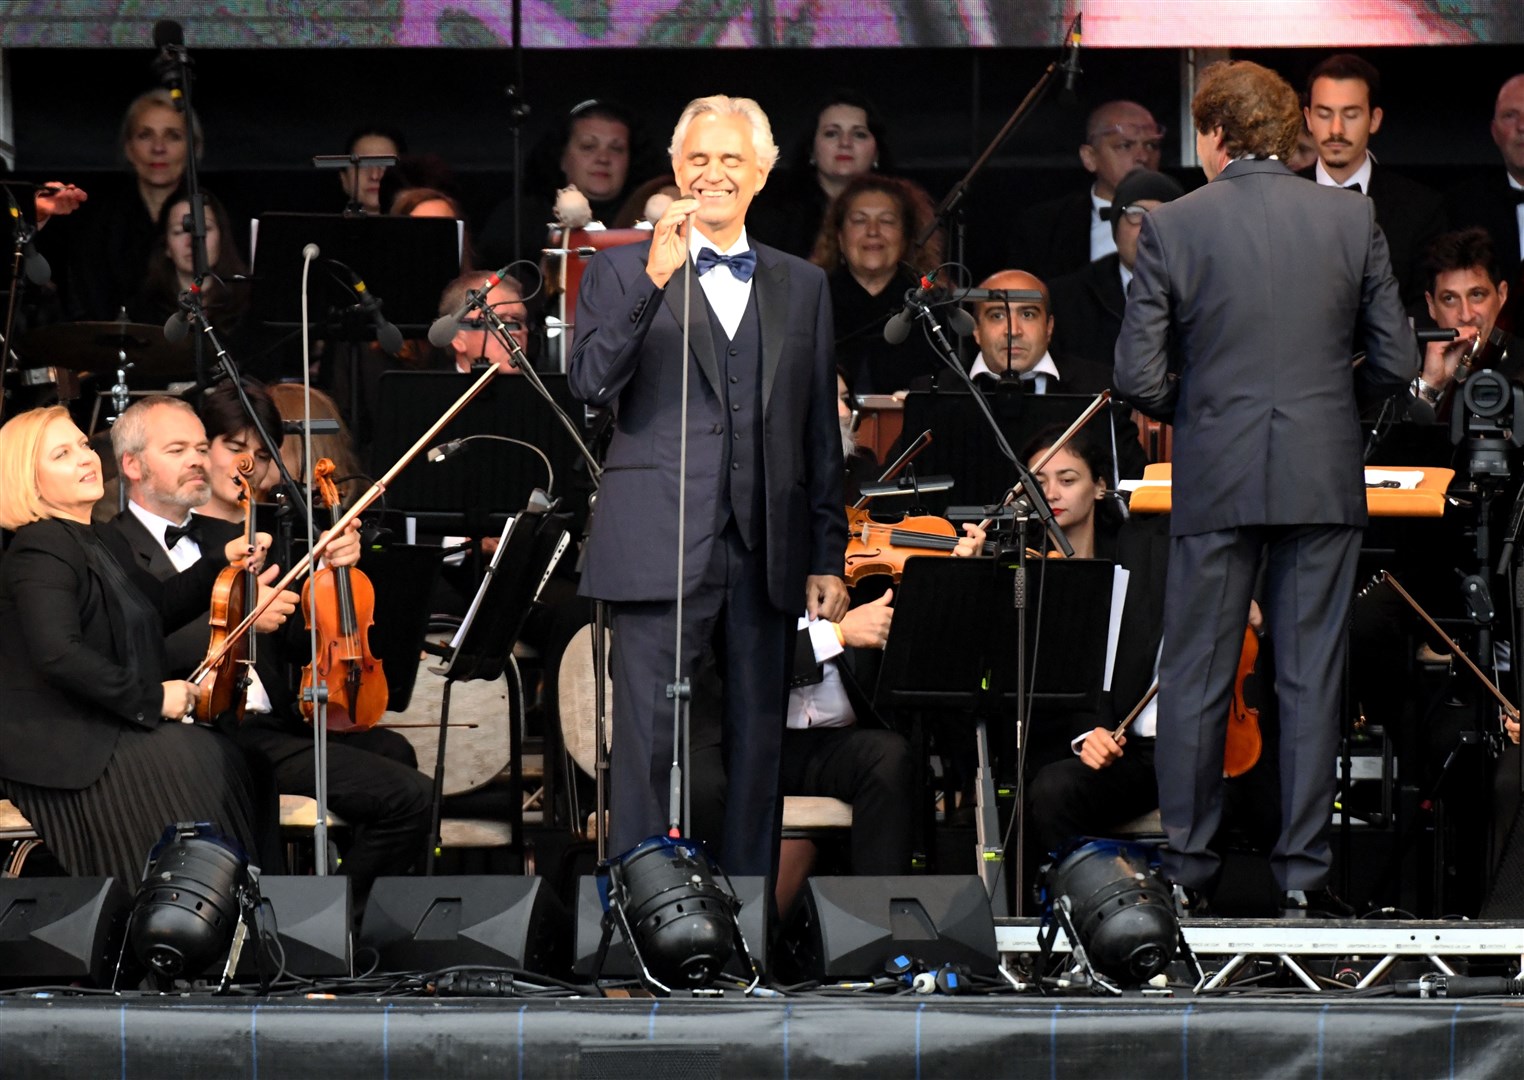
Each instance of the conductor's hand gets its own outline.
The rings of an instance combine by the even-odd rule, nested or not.
[[[806,582],[806,610],[809,618],[823,618],[833,622],[840,622],[848,610],[849,599],[845,583],[841,577],[833,575],[810,575]]]
[[[54,181],[44,185],[36,192],[34,200],[34,212],[38,229],[42,228],[51,217],[69,215],[88,199],[87,193],[75,185]]]
[[[225,546],[224,553],[229,565],[237,565],[258,573],[263,567],[265,558],[272,541],[270,534],[257,531],[253,548],[248,547],[242,536],[234,537]]]
[[[889,589],[879,599],[850,610],[841,618],[840,623],[844,644],[851,647],[881,649],[885,647],[893,616],[892,602],[893,590]]]
[[[1080,750],[1080,758],[1085,765],[1096,770],[1104,769],[1112,765],[1123,756],[1122,748],[1127,740],[1124,734],[1114,740],[1109,729],[1097,727],[1086,735]]]
[[[166,719],[188,722],[187,718],[191,716],[197,695],[197,687],[188,681],[176,679],[162,682],[163,697],[161,707],[161,716]]]
[[[689,255],[689,231],[691,227],[691,216],[699,206],[696,199],[690,197],[675,200],[655,224],[646,269],[647,274],[658,287],[665,287],[672,276],[687,260]]]
[[[952,553],[956,557],[969,557],[981,555],[986,541],[986,533],[977,523],[967,522],[962,526],[966,535],[958,539],[957,543]]]
[[[328,566],[334,568],[352,567],[358,563],[361,553],[361,543],[359,537],[359,520],[355,519],[350,521],[343,532],[339,534],[324,548],[322,557]]]
[[[1478,328],[1471,326],[1456,327],[1459,336],[1451,342],[1428,342],[1425,348],[1424,359],[1421,375],[1425,384],[1436,389],[1443,388],[1453,380],[1460,360],[1472,346],[1479,333]]]
[[[269,633],[279,628],[296,608],[300,598],[297,593],[287,590],[276,594],[270,586],[279,573],[279,566],[272,564],[259,578],[257,605],[263,605],[266,599],[273,594],[275,598],[254,623],[255,631]]]

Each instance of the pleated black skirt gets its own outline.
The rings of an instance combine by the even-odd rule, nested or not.
[[[152,729],[124,728],[104,773],[95,783],[81,790],[62,790],[0,780],[0,787],[31,823],[49,849],[72,876],[114,876],[132,893],[140,882],[148,854],[168,826],[181,822],[210,821],[228,838],[239,844],[253,862],[260,862],[256,791],[238,747],[231,740],[206,727],[169,722]]]

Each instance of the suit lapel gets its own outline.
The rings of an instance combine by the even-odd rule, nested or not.
[[[163,580],[177,572],[162,545],[150,533],[145,525],[129,510],[121,513],[113,522],[126,538],[139,564],[159,580]]]
[[[691,274],[690,299],[688,325],[689,346],[694,358],[716,397],[723,400],[724,396],[719,373],[714,341],[710,323],[708,303],[690,259],[685,271],[680,271],[670,279],[664,293],[664,303],[679,327],[683,326],[683,294],[685,286],[681,279],[684,272]]]
[[[775,260],[770,250],[757,247],[759,265],[753,281],[763,352],[763,406],[765,410],[771,394],[780,362],[782,349],[787,332],[789,291],[789,275],[786,263],[781,260]]]

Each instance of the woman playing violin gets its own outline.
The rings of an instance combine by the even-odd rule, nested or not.
[[[210,728],[184,723],[196,696],[190,683],[166,677],[164,629],[190,620],[205,609],[213,581],[229,560],[249,554],[243,536],[212,551],[203,565],[160,582],[142,570],[117,533],[91,526],[91,509],[102,494],[101,462],[64,408],[57,407],[22,413],[0,428],[0,526],[16,531],[0,567],[0,790],[22,811],[69,874],[118,877],[130,890],[141,877],[146,856],[167,825],[180,821],[210,820],[253,855],[257,838],[254,789],[237,746]],[[257,567],[269,537],[261,537],[249,562]]]

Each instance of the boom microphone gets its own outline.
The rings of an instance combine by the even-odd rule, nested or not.
[[[919,315],[925,299],[933,290],[936,276],[935,271],[921,277],[917,287],[907,291],[903,305],[886,323],[883,333],[884,340],[889,344],[896,345],[903,343],[908,337],[911,325]]]
[[[480,288],[469,294],[456,310],[437,319],[430,327],[427,337],[431,344],[439,348],[445,348],[454,336],[461,321],[469,310],[478,305],[484,304],[491,290],[499,284],[509,272],[509,266],[505,266],[487,277]]]
[[[1078,59],[1082,36],[1082,13],[1077,13],[1069,30],[1069,39],[1064,59],[1060,66],[1064,73],[1063,92],[1070,97],[1074,95],[1076,79],[1082,72],[1078,64]]]
[[[382,313],[383,301],[368,289],[363,279],[351,268],[338,260],[327,259],[330,264],[343,270],[348,276],[350,285],[357,298],[360,311],[369,316],[376,329],[376,340],[384,351],[393,356],[403,349],[403,337],[397,327],[386,319]]]

